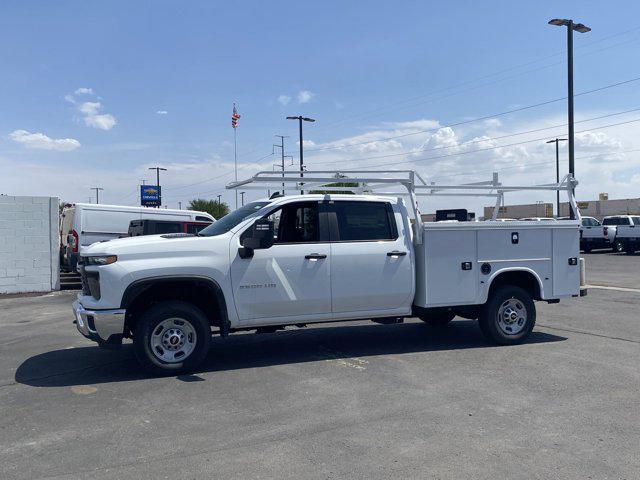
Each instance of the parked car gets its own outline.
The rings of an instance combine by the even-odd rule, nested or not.
[[[640,249],[640,216],[636,215],[617,215],[604,217],[603,221],[603,225],[608,226],[615,226],[616,230],[614,244],[614,251],[619,252],[625,252],[630,254]]]
[[[64,208],[61,214],[61,246],[61,265],[63,269],[70,271],[76,270],[78,256],[82,254],[85,248],[94,243],[118,238],[127,235],[130,222],[135,219],[151,219],[193,222],[199,221],[214,222],[214,218],[206,212],[138,207],[78,203]]]
[[[129,237],[135,236],[150,235],[173,233],[182,233],[196,235],[199,231],[213,223],[210,221],[205,222],[203,221],[198,222],[194,221],[175,221],[148,219],[132,220],[129,225],[128,234]]]
[[[400,198],[372,195],[309,194],[274,198],[248,203],[201,231],[199,237],[168,235],[127,238],[94,244],[82,251],[80,268],[84,289],[73,306],[78,331],[107,348],[119,345],[123,338],[132,338],[134,354],[143,367],[158,375],[193,370],[209,353],[212,331],[223,336],[242,330],[270,331],[312,323],[370,319],[379,323],[400,323],[404,317],[417,316],[429,325],[444,325],[457,316],[479,320],[480,330],[491,342],[508,345],[523,342],[533,330],[536,317],[535,300],[557,303],[561,298],[581,295],[578,222],[419,222]]]
[[[589,253],[592,249],[605,248],[613,248],[616,232],[616,225],[604,225],[599,221],[596,218],[583,216],[581,221],[580,234],[580,247],[585,253]],[[562,217],[557,220],[569,220],[569,217]]]
[[[525,217],[527,218],[522,218],[519,220],[523,221],[527,221],[546,222],[555,222],[556,220],[555,218],[549,217]]]

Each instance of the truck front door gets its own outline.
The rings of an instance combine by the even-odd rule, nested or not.
[[[252,258],[240,258],[236,252],[231,265],[231,274],[236,308],[241,323],[248,324],[298,323],[308,320],[319,320],[331,318],[330,267],[330,247],[327,235],[321,232],[320,205],[318,201],[304,201],[287,204],[270,213],[267,218],[273,221],[275,226],[275,235],[274,244],[271,248],[255,250]],[[240,237],[236,237],[233,241],[240,247]]]

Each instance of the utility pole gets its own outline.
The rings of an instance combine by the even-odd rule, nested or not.
[[[241,196],[241,206],[244,206],[244,196],[245,192],[243,191],[241,192],[239,192]]]
[[[182,208],[182,202],[180,201],[178,202],[179,206],[180,211]]]
[[[99,191],[105,190],[103,188],[99,187],[92,187],[89,189],[94,190],[95,190],[96,194],[96,204],[99,204]]]
[[[575,178],[574,134],[574,96],[573,73],[573,32],[574,30],[580,33],[587,33],[592,29],[580,23],[574,23],[572,19],[551,19],[548,23],[555,26],[567,26],[567,80],[568,92],[567,96],[568,100],[568,133],[569,173]],[[570,209],[570,218],[574,219],[573,209]],[[574,189],[571,194],[575,194]]]
[[[221,196],[219,193],[217,196],[218,202],[218,206],[221,206]]]
[[[281,149],[281,160],[282,176],[284,180],[285,174],[285,157],[284,138],[288,138],[288,136],[278,135],[274,135],[282,140],[280,145],[274,144],[273,146]],[[285,184],[283,180],[282,186],[282,193],[284,196],[285,192]]]
[[[300,168],[300,177],[303,178],[304,169],[303,152],[303,121],[310,122],[315,122],[315,119],[310,118],[301,116],[288,116],[287,119],[294,120],[299,120],[299,146]],[[305,192],[301,189],[300,193],[302,196]]]
[[[157,167],[149,167],[150,170],[156,170],[157,178],[157,182],[156,186],[158,187],[159,192],[159,204],[157,208],[159,208],[162,204],[162,196],[160,186],[160,171],[167,171],[167,169],[165,168],[159,167],[155,166]]]
[[[556,159],[556,180],[558,184],[560,180],[559,157],[559,142],[566,141],[568,139],[556,138],[545,142],[548,144],[555,143]],[[556,205],[557,217],[561,216],[560,215],[560,192],[556,190]]]
[[[139,179],[139,180],[143,186],[146,185],[146,179]]]

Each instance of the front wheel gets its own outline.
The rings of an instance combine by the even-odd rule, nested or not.
[[[179,301],[166,301],[153,306],[142,315],[136,324],[134,334],[134,353],[141,366],[151,373],[158,375],[173,375],[188,372],[197,367],[205,358],[210,348],[211,340],[211,332],[209,322],[200,309],[188,303]]]
[[[536,318],[536,308],[531,295],[525,290],[519,287],[505,285],[497,288],[491,295],[486,304],[482,307],[479,318],[479,325],[482,332],[487,339],[497,344],[508,345],[521,343],[529,336],[534,327]]]

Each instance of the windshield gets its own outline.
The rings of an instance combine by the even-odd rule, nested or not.
[[[262,202],[253,202],[245,205],[210,225],[199,232],[197,236],[216,236],[226,233],[236,226],[244,220],[258,211],[271,202],[264,201]]]

